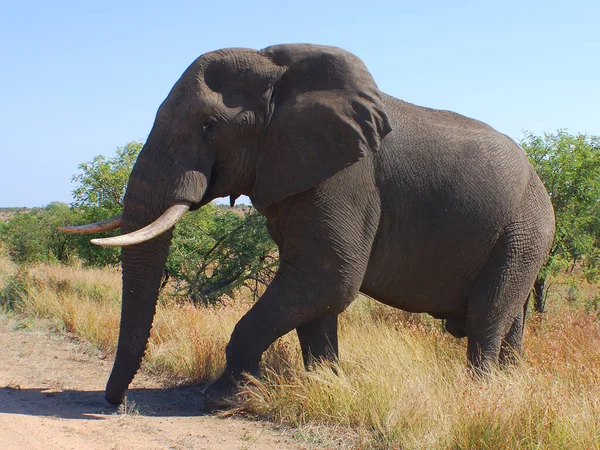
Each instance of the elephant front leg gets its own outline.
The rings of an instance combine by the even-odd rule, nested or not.
[[[269,230],[280,246],[280,267],[273,281],[259,300],[236,326],[226,350],[227,362],[223,375],[205,390],[206,398],[217,402],[233,392],[243,372],[257,373],[262,354],[276,339],[297,328],[305,362],[308,366],[315,360],[337,357],[337,316],[356,296],[363,279],[369,260],[380,214],[378,203],[368,183],[355,183],[356,178],[341,173],[317,190],[310,190],[279,206],[277,220],[269,219]],[[361,170],[359,164],[346,169],[351,172]]]
[[[341,259],[337,254],[330,258],[318,258],[318,262],[311,261],[307,258],[300,258],[291,262],[284,255],[281,266],[274,279],[263,295],[235,327],[226,350],[227,364],[221,377],[205,389],[204,394],[209,401],[215,404],[220,404],[235,391],[243,372],[257,374],[262,354],[275,340],[293,330],[297,329],[305,362],[309,366],[316,360],[331,360],[337,357],[338,348],[337,335],[337,316],[355,297],[362,282],[368,259],[369,246],[359,253],[360,258]]]
[[[352,293],[348,293],[344,297],[337,289],[335,293],[330,289],[321,289],[321,282],[317,287],[290,281],[295,278],[295,269],[282,267],[271,284],[261,298],[240,321],[236,326],[226,349],[227,364],[222,376],[206,388],[203,392],[208,401],[219,406],[227,402],[224,400],[235,392],[244,372],[256,375],[262,355],[275,340],[297,328],[306,362],[311,356],[319,358],[337,354],[337,314],[328,313],[335,298],[341,300]],[[329,293],[332,297],[326,299],[320,293]]]

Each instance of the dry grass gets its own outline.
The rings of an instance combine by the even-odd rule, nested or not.
[[[246,394],[246,409],[280,422],[300,426],[317,423],[343,427],[353,432],[346,444],[362,448],[391,448],[424,449],[441,448],[474,449],[557,448],[590,449],[600,447],[600,398],[598,345],[600,341],[599,327],[586,314],[563,311],[558,326],[530,327],[527,343],[529,349],[521,366],[511,371],[495,373],[484,379],[472,379],[465,370],[465,349],[434,330],[403,325],[391,326],[380,319],[363,318],[353,325],[355,318],[347,316],[342,336],[342,361],[336,373],[327,367],[312,373],[297,371],[283,375],[269,371],[265,379],[255,381]]]
[[[235,324],[250,306],[243,302],[236,304],[232,303],[201,308],[195,306],[191,303],[172,303],[168,301],[159,305],[156,315],[149,345],[146,354],[145,364],[148,369],[156,375],[193,381],[208,380],[216,378],[223,369],[225,362],[225,347]]]
[[[483,379],[473,379],[465,369],[465,342],[456,340],[443,331],[439,322],[424,316],[414,316],[359,298],[342,317],[340,324],[341,363],[337,368],[323,367],[308,374],[303,370],[298,346],[293,335],[279,341],[266,353],[264,376],[259,380],[253,380],[242,395],[241,411],[300,428],[304,438],[329,447],[431,449],[589,449],[600,448],[600,325],[596,319],[597,287],[583,283],[578,284],[575,296],[570,278],[556,280],[547,316],[530,318],[526,334],[526,351],[521,365],[512,371],[494,373]],[[25,315],[50,318],[56,326],[92,342],[107,353],[114,352],[118,328],[120,285],[120,274],[116,271],[99,271],[40,265],[23,271],[0,257],[0,281],[5,303],[12,301],[12,308]],[[145,364],[146,369],[166,379],[205,380],[215,377],[224,365],[224,348],[235,323],[250,306],[247,301],[231,301],[219,306],[205,308],[164,300],[159,306]]]
[[[120,274],[115,270],[82,269],[53,265],[38,265],[28,268],[18,267],[14,268],[13,275],[4,281],[0,287],[5,296],[12,300],[14,310],[29,317],[49,319],[56,327],[91,342],[104,352],[113,353],[116,348],[120,311]]]

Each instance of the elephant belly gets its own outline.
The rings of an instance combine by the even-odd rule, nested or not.
[[[486,233],[476,233],[464,228],[455,230],[441,229],[422,233],[423,230],[397,229],[395,234],[389,232],[379,233],[387,238],[375,240],[368,267],[360,291],[381,302],[407,311],[445,314],[457,311],[464,307],[469,288],[479,273],[498,235],[492,232]]]
[[[441,314],[451,313],[462,308],[466,299],[467,286],[458,284],[455,280],[448,280],[442,287],[439,283],[426,280],[419,280],[419,277],[408,278],[402,274],[395,276],[384,274],[376,270],[369,270],[365,276],[360,291],[380,302],[409,312]]]

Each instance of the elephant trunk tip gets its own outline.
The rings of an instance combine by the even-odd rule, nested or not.
[[[120,405],[123,401],[125,397],[125,394],[137,371],[137,367],[130,370],[125,370],[124,373],[117,369],[113,368],[113,372],[108,380],[105,391],[105,398],[107,402],[113,405]]]
[[[122,393],[110,392],[107,390],[105,394],[105,398],[107,402],[111,404],[116,406],[120,405],[123,401],[124,397],[124,392]]]

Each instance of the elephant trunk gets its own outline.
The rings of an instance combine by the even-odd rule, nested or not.
[[[120,404],[130,383],[140,367],[149,338],[157,303],[157,300],[172,237],[173,227],[152,239],[122,248],[122,274],[123,282],[120,330],[114,366],[107,384],[105,395],[108,402],[114,404]],[[140,229],[153,222],[173,205],[182,204],[190,205],[200,202],[206,191],[210,170],[208,166],[204,170],[182,171],[177,169],[172,177],[164,177],[165,164],[151,164],[152,151],[145,146],[141,153],[129,179],[122,217],[121,233],[126,234]],[[156,180],[162,180],[166,186],[158,186]],[[161,198],[156,194],[167,191],[167,195]]]
[[[114,365],[106,387],[106,400],[113,404],[120,404],[129,385],[139,368],[148,342],[157,303],[158,293],[166,262],[172,233],[168,232],[163,235],[152,240],[130,247],[123,248],[122,255],[123,277],[123,297],[119,339]]]

